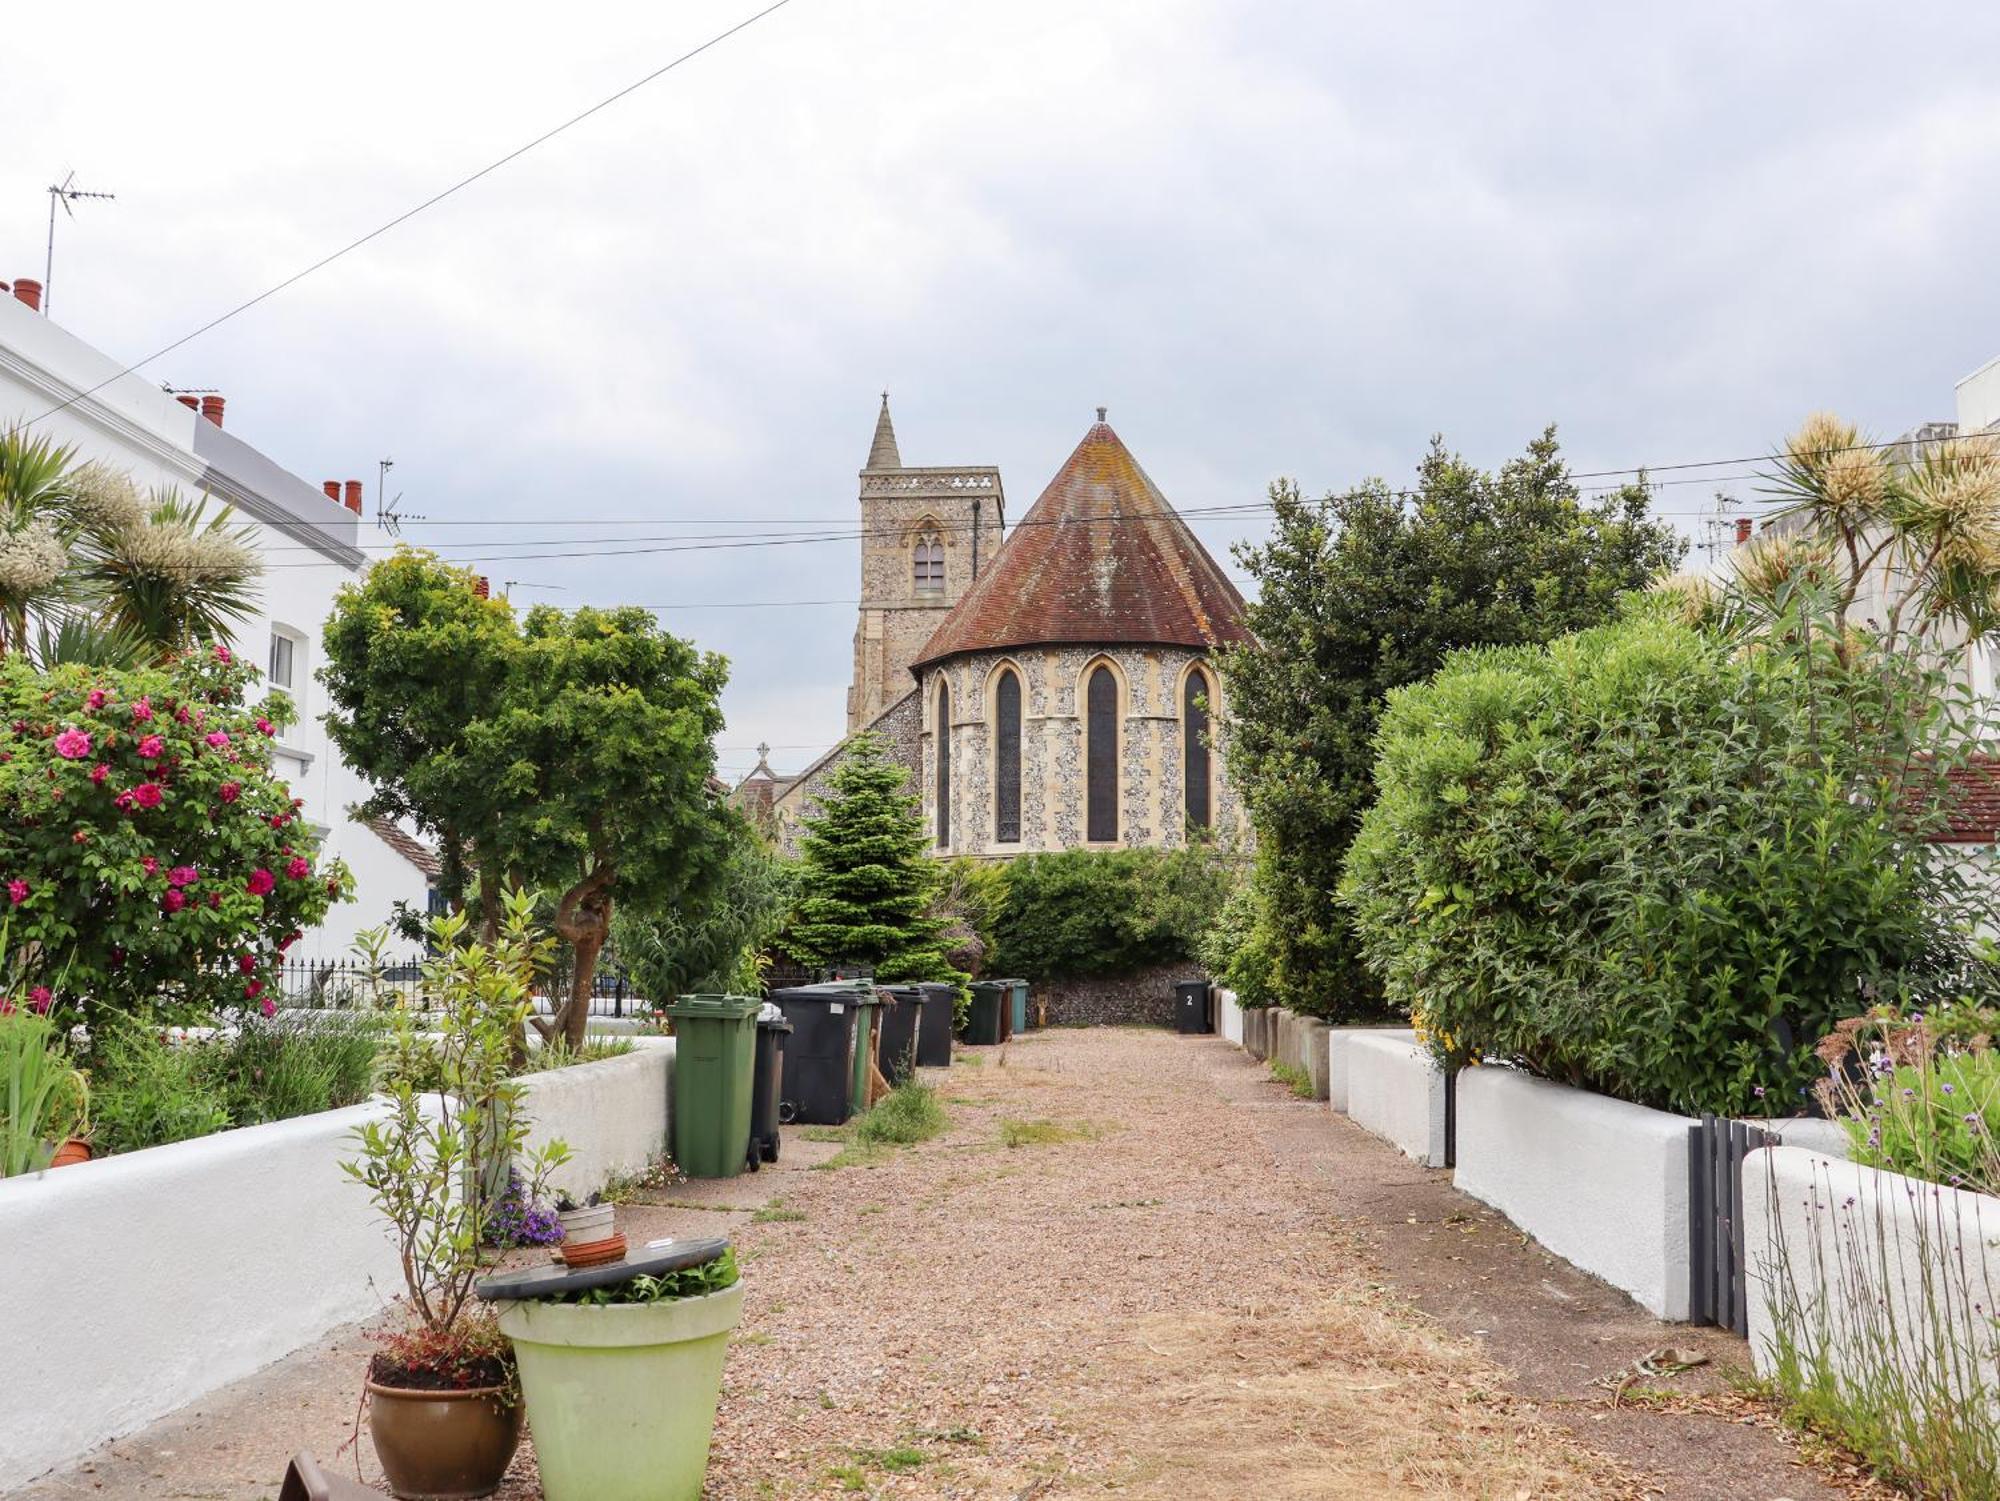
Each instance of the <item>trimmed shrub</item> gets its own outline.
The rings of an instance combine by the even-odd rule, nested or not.
[[[1342,883],[1370,965],[1449,1066],[1487,1057],[1653,1107],[1734,1114],[1801,1107],[1818,1067],[1810,1046],[1842,1019],[1883,998],[1925,1004],[1978,979],[1965,937],[1976,904],[1961,877],[1923,836],[1945,817],[1943,772],[1951,745],[1936,674],[1848,637],[1829,640],[1809,612],[1744,641],[1670,618],[1667,606],[1642,606],[1620,622],[1537,646],[1456,653],[1431,682],[1392,693],[1378,741],[1380,800],[1365,818]]]
[[[1006,866],[1005,902],[994,926],[997,954],[989,971],[1037,981],[1119,975],[1158,965],[1198,959],[1201,938],[1222,906],[1231,878],[1225,857],[1211,845],[1196,845],[1181,849],[1076,850],[1023,856]]]

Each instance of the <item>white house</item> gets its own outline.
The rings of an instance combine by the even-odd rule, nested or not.
[[[354,879],[354,901],[342,903],[293,952],[302,960],[345,958],[357,930],[385,922],[398,900],[424,912],[437,867],[431,852],[401,829],[354,820],[348,811],[368,794],[367,784],[336,754],[318,717],[325,711],[324,691],[314,681],[322,629],[337,589],[364,571],[360,486],[313,485],[224,429],[221,397],[176,397],[138,374],[120,375],[121,362],[85,344],[36,311],[37,283],[0,284],[0,428],[32,421],[34,434],[74,448],[79,460],[98,460],[128,471],[141,490],[172,487],[190,497],[208,495],[232,508],[234,522],[246,523],[266,566],[259,612],[240,629],[232,648],[264,671],[270,686],[291,695],[299,713],[277,745],[276,769],[291,785],[327,854],[346,860]]]

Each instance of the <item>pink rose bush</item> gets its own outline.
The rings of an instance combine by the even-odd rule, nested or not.
[[[59,1015],[145,1008],[190,1021],[208,1020],[217,1010],[271,1006],[277,967],[291,935],[317,925],[348,882],[343,864],[316,859],[290,790],[272,771],[270,742],[291,710],[281,694],[253,707],[243,700],[256,676],[225,651],[205,649],[162,667],[123,671],[75,664],[40,672],[18,655],[0,659],[0,878],[12,949],[39,954],[34,981],[51,989],[47,1007]]]

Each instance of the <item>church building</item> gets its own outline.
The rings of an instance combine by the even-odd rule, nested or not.
[[[1105,421],[1104,409],[1027,514],[1008,532],[999,473],[993,466],[903,467],[885,394],[860,488],[862,591],[848,699],[848,734],[873,730],[910,772],[935,854],[994,858],[1081,847],[1178,846],[1197,830],[1241,832],[1245,817],[1222,772],[1220,745],[1227,727],[1214,653],[1248,638],[1238,591]],[[845,740],[795,778],[778,778],[763,760],[737,790],[738,802],[768,816],[787,849],[844,752]]]

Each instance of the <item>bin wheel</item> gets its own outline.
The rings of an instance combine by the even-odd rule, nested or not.
[[[746,1165],[749,1172],[754,1173],[759,1172],[761,1165],[761,1153],[754,1143],[746,1158]]]
[[[775,1163],[779,1160],[780,1138],[776,1132],[764,1142],[764,1152],[768,1161]]]

